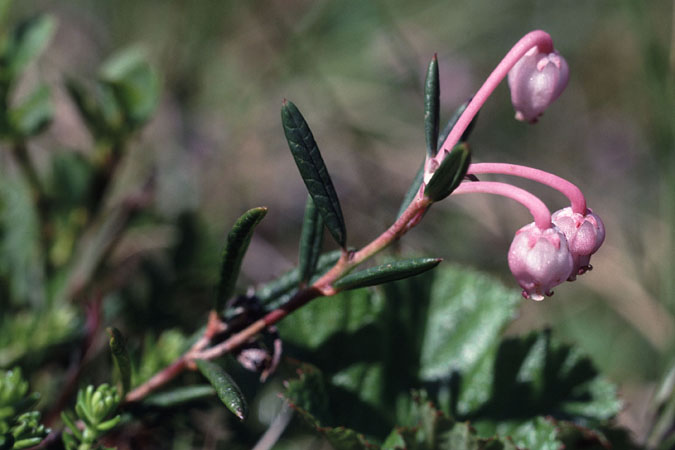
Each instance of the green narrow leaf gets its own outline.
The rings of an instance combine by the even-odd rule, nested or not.
[[[414,276],[436,267],[443,260],[440,258],[415,258],[391,262],[347,275],[334,283],[334,287],[339,290],[346,290],[381,284]]]
[[[466,144],[459,144],[447,155],[432,177],[425,189],[425,196],[434,201],[438,201],[444,199],[452,193],[462,181],[467,171],[470,164],[470,150]]]
[[[405,195],[398,212],[397,218],[401,216],[413,200],[419,191],[424,177],[424,170],[425,162],[423,161],[421,165],[416,174],[414,179]]]
[[[222,260],[219,286],[214,309],[220,313],[224,307],[226,302],[233,294],[243,258],[246,252],[255,228],[265,216],[268,208],[262,207],[258,207],[247,211],[238,219],[229,233]]]
[[[198,359],[194,361],[200,371],[215,389],[218,396],[225,406],[242,421],[246,419],[248,412],[246,401],[240,389],[229,375],[218,365],[208,360],[202,360]]]
[[[30,94],[16,107],[11,109],[10,114],[10,118],[14,132],[23,137],[33,136],[41,132],[48,125],[52,118],[53,112],[50,97],[50,91],[47,85],[43,84]]]
[[[9,69],[11,76],[17,76],[28,64],[39,56],[47,46],[53,35],[56,28],[56,21],[53,17],[47,16],[37,16],[21,23],[15,30],[10,42],[8,62]]]
[[[130,389],[131,385],[131,366],[129,354],[126,345],[125,339],[119,330],[113,327],[108,327],[107,331],[110,337],[109,344],[114,363],[117,370],[122,388],[121,396],[123,397]]]
[[[315,272],[322,246],[323,231],[324,225],[323,219],[310,196],[308,196],[304,217],[300,240],[299,255],[299,270],[301,283],[307,283],[311,278]]]
[[[427,157],[432,158],[436,155],[438,144],[439,122],[440,100],[440,92],[439,73],[437,57],[435,54],[428,67],[425,84],[424,103],[424,117]]]
[[[159,77],[154,69],[147,61],[147,54],[142,48],[134,46],[116,53],[105,62],[100,72],[101,80],[112,87],[113,92],[123,111],[130,129],[134,129],[141,125],[150,118],[156,107],[159,99],[160,87]]]
[[[190,386],[181,387],[162,393],[153,395],[144,400],[143,404],[150,406],[164,408],[172,407],[209,397],[214,395],[216,392],[211,385],[194,385]]]
[[[461,115],[465,110],[471,100],[471,98],[457,109],[453,115],[449,120],[446,125],[441,134],[438,141],[438,149],[440,150],[444,142]],[[471,122],[460,138],[459,143],[466,142],[472,131],[478,118],[478,113],[472,120]]]
[[[342,213],[337,194],[334,187],[317,145],[306,121],[296,106],[291,101],[284,101],[281,111],[282,123],[289,147],[305,184],[330,233],[340,246],[344,248],[346,244],[346,230]]]

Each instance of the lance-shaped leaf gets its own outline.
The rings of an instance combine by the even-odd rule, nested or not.
[[[182,404],[199,400],[213,396],[216,392],[211,385],[194,385],[176,388],[172,390],[153,395],[144,400],[142,404],[154,407],[165,408],[178,406]]]
[[[444,199],[452,193],[462,181],[467,171],[470,164],[470,151],[467,145],[463,143],[456,146],[445,158],[432,177],[425,189],[425,196],[434,201],[438,201]]]
[[[258,207],[247,211],[236,222],[228,235],[221,266],[220,281],[215,304],[215,311],[221,312],[226,302],[233,294],[243,258],[246,252],[255,228],[260,222],[267,212],[267,208],[263,207]]]
[[[129,356],[124,337],[118,329],[110,326],[107,330],[110,337],[109,344],[115,366],[117,370],[122,388],[121,396],[122,396],[129,391],[131,384],[131,365]]]
[[[301,233],[299,251],[299,261],[300,283],[307,283],[315,272],[321,250],[324,224],[323,219],[310,196],[308,196],[304,215],[303,226]]]
[[[35,135],[42,131],[48,124],[52,118],[53,113],[52,106],[50,99],[50,91],[47,85],[42,84],[34,91],[30,94],[17,106],[10,110],[10,119],[15,133],[23,137],[27,137]]]
[[[428,67],[425,84],[424,97],[424,122],[427,157],[434,157],[437,151],[438,144],[439,122],[440,100],[440,92],[439,73],[437,57],[435,54]]]
[[[374,267],[347,275],[334,283],[334,287],[339,290],[346,290],[381,284],[414,276],[436,267],[443,260],[440,258],[414,258],[404,260],[396,261]]]
[[[16,77],[28,64],[39,56],[47,46],[55,31],[56,27],[56,21],[53,17],[47,16],[37,16],[21,23],[15,30],[11,37],[6,51],[8,52],[6,64],[8,65],[10,76]]]
[[[397,217],[400,217],[410,204],[418,193],[424,177],[424,169],[425,163],[423,162],[417,172],[414,179],[405,195],[398,212]]]
[[[246,401],[240,389],[231,377],[218,365],[208,360],[201,360],[197,359],[195,362],[199,370],[215,389],[218,396],[225,406],[242,421],[246,419],[248,413],[248,409]]]
[[[317,145],[306,121],[296,106],[291,101],[284,101],[281,111],[282,123],[289,147],[305,184],[330,233],[340,246],[344,248],[346,244],[346,231],[343,217],[337,194]]]
[[[460,117],[467,107],[471,99],[469,99],[458,108],[453,115],[449,120],[440,135],[438,142],[438,149],[440,150],[447,137],[454,126]],[[473,129],[478,118],[478,114],[476,114],[460,138],[459,142],[462,143],[467,141]]]

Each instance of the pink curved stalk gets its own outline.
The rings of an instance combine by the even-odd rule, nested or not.
[[[497,66],[474,96],[465,110],[447,137],[436,157],[438,163],[442,160],[446,152],[450,152],[457,143],[466,129],[487,99],[499,84],[508,74],[511,68],[533,47],[537,46],[542,53],[550,53],[554,51],[552,39],[549,34],[541,30],[536,30],[527,34],[516,43]]]
[[[458,194],[475,193],[484,193],[498,195],[513,199],[528,208],[534,219],[535,224],[539,229],[544,230],[551,227],[551,216],[550,212],[544,203],[536,196],[525,190],[505,183],[495,182],[486,182],[480,181],[478,182],[464,182],[453,191],[452,195]]]
[[[467,173],[476,175],[479,174],[501,174],[512,175],[536,181],[557,190],[562,193],[570,200],[572,212],[581,214],[585,216],[587,211],[586,201],[584,195],[578,187],[572,183],[556,175],[537,169],[518,165],[502,163],[476,163],[470,165]]]

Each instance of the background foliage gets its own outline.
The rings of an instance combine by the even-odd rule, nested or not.
[[[653,408],[672,414],[672,386],[659,381],[671,370],[674,331],[674,207],[672,2],[572,2],[521,1],[495,2],[223,1],[46,1],[16,2],[3,18],[5,29],[40,12],[51,15],[35,32],[55,35],[36,61],[17,56],[1,77],[22,70],[7,99],[13,112],[0,119],[2,181],[0,185],[0,370],[20,366],[42,398],[43,419],[73,404],[76,392],[61,406],[61,389],[74,375],[73,359],[85,361],[79,384],[111,382],[105,325],[121,328],[134,362],[132,384],[137,385],[180,355],[212,304],[219,276],[219,252],[230,226],[241,213],[258,204],[270,207],[243,259],[239,290],[269,281],[294,266],[306,193],[283,139],[278,113],[283,98],[292,98],[309,120],[339,195],[351,243],[365,243],[391,223],[424,153],[422,114],[425,66],[437,51],[441,76],[442,114],[447,118],[479,85],[513,41],[534,27],[547,30],[569,62],[573,79],[562,97],[534,128],[514,121],[506,88],[499,89],[485,107],[471,139],[474,161],[502,161],[534,165],[579,183],[608,228],[608,240],[593,262],[596,269],[542,304],[523,303],[494,279],[513,287],[504,258],[514,231],[527,220],[525,211],[488,198],[450,199],[434,207],[423,223],[398,246],[401,253],[445,258],[433,275],[322,300],[286,320],[281,327],[287,354],[314,366],[301,366],[286,395],[324,427],[347,425],[380,442],[423,446],[434,433],[415,434],[434,417],[429,429],[469,435],[462,422],[470,419],[479,433],[527,437],[533,429],[554,446],[578,438],[573,429],[541,418],[585,417],[588,425],[612,437],[603,420],[619,410],[619,420],[641,442],[653,427]],[[230,362],[226,365],[252,403],[250,418],[244,426],[228,418],[206,386],[191,406],[171,416],[152,409],[142,424],[131,424],[112,439],[122,447],[127,435],[148,446],[172,441],[174,448],[213,447],[234,438],[249,449],[283,408],[275,395],[295,373],[282,373],[258,390],[256,378]],[[50,197],[52,247],[41,250],[41,211],[28,208],[35,188],[17,163],[16,145],[35,133],[27,150]],[[294,419],[278,448],[319,445],[302,421]],[[293,385],[313,383],[332,418],[294,396]],[[500,420],[516,394],[524,412],[509,424]],[[92,279],[110,288],[101,300],[81,283]],[[100,308],[103,325],[90,322],[84,304]],[[371,422],[340,412],[355,403]],[[619,385],[625,406],[621,410],[606,376]],[[537,190],[550,205],[562,205],[564,200],[544,190]],[[198,374],[188,374],[183,384],[204,383]],[[429,405],[429,399],[448,416],[441,420]],[[100,327],[91,342],[85,339],[91,326]],[[116,167],[114,180],[105,182],[110,164]],[[308,322],[327,325],[309,330]],[[395,424],[409,426],[392,433]]]

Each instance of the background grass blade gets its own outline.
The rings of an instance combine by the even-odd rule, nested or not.
[[[343,216],[337,195],[332,182],[317,145],[306,121],[296,106],[291,101],[284,101],[281,112],[282,124],[289,147],[308,190],[330,233],[340,246],[344,248],[346,244],[346,231]]]
[[[130,359],[125,340],[122,334],[117,328],[112,327],[107,329],[107,331],[110,337],[109,344],[114,363],[118,371],[122,388],[122,396],[131,389],[131,366]]]
[[[263,218],[267,212],[267,208],[259,207],[247,211],[239,218],[228,235],[227,241],[222,260],[221,268],[220,281],[215,306],[216,311],[221,312],[226,302],[233,294],[243,258],[246,252],[255,228]]]

